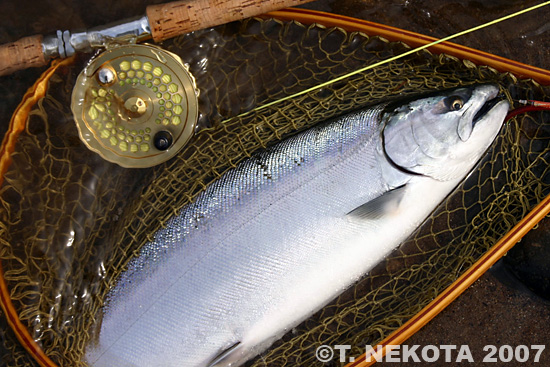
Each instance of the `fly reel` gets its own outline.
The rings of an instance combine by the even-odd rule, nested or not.
[[[95,58],[90,63],[79,75],[73,92],[71,106],[80,137],[87,147],[108,161],[130,168],[141,168],[150,167],[166,161],[174,156],[192,137],[198,116],[198,91],[194,78],[178,56],[174,54],[151,45],[125,45],[105,51]]]

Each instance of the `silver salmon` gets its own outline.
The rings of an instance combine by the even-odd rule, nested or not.
[[[290,329],[313,314],[366,273],[410,235],[469,172],[494,140],[509,108],[508,102],[497,99],[498,86],[481,85],[448,91],[399,104],[386,104],[352,113],[305,131],[252,156],[214,182],[177,216],[173,217],[130,264],[108,296],[97,341],[87,346],[85,359],[91,366],[198,367],[238,366],[263,351]]]

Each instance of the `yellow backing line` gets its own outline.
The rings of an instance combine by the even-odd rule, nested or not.
[[[461,294],[492,266],[541,220],[550,212],[550,194],[500,240],[493,246],[489,250],[486,254],[473,265],[460,277],[456,281],[411,319],[377,345],[356,359],[355,362],[347,364],[345,367],[366,367],[372,365],[386,353],[386,347],[390,345],[398,345],[404,342],[437,315]],[[365,360],[369,357],[369,361]]]
[[[0,186],[2,186],[4,175],[7,171],[12,160],[11,157],[20,134],[25,128],[29,113],[32,107],[36,104],[39,99],[43,98],[48,87],[48,82],[50,78],[60,66],[71,64],[74,58],[72,58],[61,61],[55,61],[49,69],[45,71],[30,89],[25,94],[21,102],[15,111],[11,118],[9,128],[2,143],[0,150]],[[18,340],[33,358],[38,362],[41,367],[58,367],[55,363],[45,355],[42,349],[31,336],[27,327],[23,325],[12,302],[8,288],[4,278],[3,268],[0,261],[0,304],[6,316],[9,326],[14,332]]]

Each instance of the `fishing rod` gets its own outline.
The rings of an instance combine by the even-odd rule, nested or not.
[[[46,66],[50,60],[58,58],[66,58],[80,52],[90,52],[98,48],[105,48],[112,45],[137,43],[152,39],[157,43],[186,33],[258,15],[283,8],[299,5],[313,0],[253,0],[249,1],[229,0],[183,0],[157,5],[151,5],[146,8],[146,15],[95,28],[82,32],[58,31],[53,35],[44,36],[40,35],[29,36],[8,44],[0,45],[0,76],[8,74],[31,67],[39,67]]]

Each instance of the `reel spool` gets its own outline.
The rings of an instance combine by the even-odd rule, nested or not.
[[[198,91],[194,78],[178,56],[174,54],[151,45],[125,45],[105,51],[95,58],[90,63],[79,75],[73,92],[71,106],[80,137],[87,147],[108,161],[130,168],[146,168],[162,163],[173,157],[189,140],[193,135],[198,116]]]

